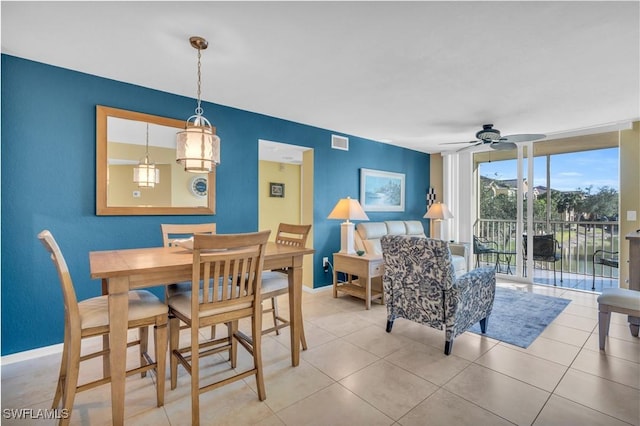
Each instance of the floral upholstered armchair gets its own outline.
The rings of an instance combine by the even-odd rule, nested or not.
[[[456,279],[451,260],[451,254],[447,242],[439,240],[407,236],[396,236],[388,235],[381,238],[381,243],[385,267],[383,282],[387,311],[387,332],[391,331],[395,318],[403,318],[438,329],[445,328],[446,336],[444,353],[448,356],[451,352],[454,338],[461,334],[474,324],[480,322],[482,333],[486,331],[487,321],[493,306],[495,291],[495,272],[493,268],[477,268]]]

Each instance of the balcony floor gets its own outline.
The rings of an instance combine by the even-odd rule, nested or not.
[[[556,286],[559,287],[587,291],[594,291],[600,293],[603,288],[619,288],[619,282],[617,277],[604,277],[596,276],[595,281],[595,290],[592,290],[593,278],[591,274],[580,274],[563,272],[562,277],[562,282],[560,282],[560,273],[558,269],[556,272]],[[554,286],[553,269],[549,270],[546,269],[534,268],[534,284]],[[481,262],[481,266],[495,266],[493,263]],[[513,275],[516,266],[511,266],[512,273],[507,275]]]

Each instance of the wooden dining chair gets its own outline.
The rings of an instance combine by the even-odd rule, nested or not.
[[[86,360],[110,355],[108,348],[81,356],[81,339],[109,335],[108,295],[95,297],[78,302],[68,267],[58,245],[50,231],[46,230],[39,233],[38,237],[49,253],[56,267],[62,288],[65,314],[62,360],[52,408],[57,408],[62,400],[62,408],[68,410],[69,415],[60,421],[61,425],[69,424],[74,401],[75,394],[110,382],[110,375],[78,386],[80,363]],[[128,342],[128,346],[140,345],[140,366],[126,371],[127,376],[139,373],[145,375],[148,370],[156,370],[157,402],[158,408],[164,404],[164,389],[166,361],[168,312],[167,306],[151,292],[144,290],[129,291],[128,329],[139,329],[138,341]],[[154,326],[155,350],[155,362],[148,353],[148,326]]]
[[[216,233],[216,223],[201,223],[199,224],[161,224],[161,229],[164,247],[172,247],[177,240],[189,238],[196,234],[206,234],[210,235]],[[191,290],[191,282],[173,283],[165,286],[165,302],[174,294],[178,292]],[[211,326],[211,338],[215,338],[215,326]],[[182,327],[184,329],[189,327],[183,324]]]
[[[275,331],[278,336],[280,334],[279,330],[290,325],[290,321],[280,316],[278,310],[277,297],[281,295],[288,294],[288,274],[286,270],[271,270],[263,273],[262,282],[262,301],[269,299],[271,300],[271,308],[263,309],[263,313],[271,313],[274,326],[263,330],[263,334],[267,334]],[[276,244],[286,245],[296,247],[305,247],[311,225],[301,225],[280,223],[275,239]],[[307,344],[305,336],[303,323],[301,321],[301,331],[300,336],[303,349],[307,350]]]
[[[214,235],[194,234],[192,278],[191,291],[176,293],[169,300],[170,321],[169,332],[171,390],[177,387],[177,367],[179,362],[191,376],[192,425],[199,425],[199,395],[203,393],[255,374],[259,400],[263,401],[266,397],[262,367],[261,346],[261,331],[262,309],[260,295],[261,281],[265,250],[270,231],[263,231],[254,233]],[[236,368],[238,342],[253,356],[253,368],[228,376],[204,386],[200,386],[200,357],[228,351],[232,370]],[[199,328],[220,324],[227,324],[228,334],[225,338],[211,339],[200,342]],[[191,328],[191,341],[188,346],[179,347],[180,320]],[[238,320],[249,317],[251,324],[251,337],[238,330]],[[200,282],[211,281],[220,285],[201,286]]]

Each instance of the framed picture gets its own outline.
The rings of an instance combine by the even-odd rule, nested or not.
[[[360,178],[360,203],[365,211],[405,211],[405,175],[401,173],[397,173],[367,169],[362,168]]]
[[[284,183],[270,183],[270,197],[277,197],[284,198],[285,191],[285,187]]]

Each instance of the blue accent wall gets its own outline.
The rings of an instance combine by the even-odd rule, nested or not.
[[[100,295],[100,282],[89,278],[88,251],[161,245],[160,222],[191,223],[216,221],[218,233],[256,232],[258,224],[258,138],[314,148],[314,288],[331,284],[331,274],[322,272],[321,258],[340,250],[340,222],[325,219],[339,198],[347,196],[358,199],[360,167],[406,174],[406,207],[403,213],[368,213],[370,220],[421,219],[425,211],[425,196],[429,183],[429,155],[341,133],[206,102],[202,104],[206,115],[216,127],[222,142],[221,154],[222,162],[217,171],[217,213],[213,216],[95,216],[95,164],[96,104],[186,120],[193,112],[194,99],[64,69],[2,54],[1,71],[1,150],[1,298],[2,355],[60,343],[63,336],[63,301],[55,268],[36,236],[42,229],[49,229],[57,240],[69,266],[79,300]],[[330,143],[332,132],[350,137],[350,151],[331,150]],[[154,292],[161,297],[163,291],[157,287]]]

